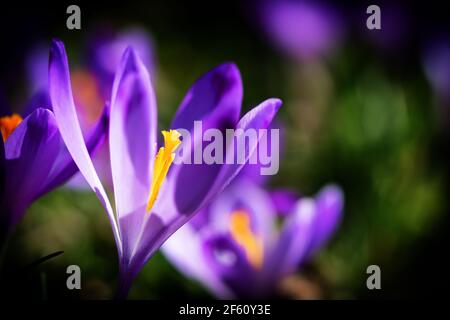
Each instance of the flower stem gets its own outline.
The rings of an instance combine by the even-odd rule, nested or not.
[[[129,292],[130,291],[133,279],[133,275],[129,272],[125,271],[124,272],[122,267],[119,274],[119,278],[118,285],[115,297],[116,300],[126,300]]]

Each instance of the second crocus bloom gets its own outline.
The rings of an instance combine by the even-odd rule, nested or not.
[[[325,187],[313,198],[305,197],[299,198],[290,191],[282,190],[271,192],[249,179],[243,177],[234,182],[218,199],[195,216],[193,220],[183,227],[166,242],[162,249],[166,257],[184,274],[200,282],[218,298],[265,298],[276,295],[277,286],[284,277],[293,273],[323,245],[333,233],[340,219],[343,207],[343,194],[337,186],[331,185]]]
[[[62,185],[75,174],[78,170],[62,140],[50,105],[45,103],[46,92],[39,92],[31,100],[25,110],[24,117],[18,114],[7,111],[7,115],[0,115],[0,247],[3,247],[6,241],[25,214],[27,208],[38,198]],[[100,118],[86,137],[87,150],[91,153],[100,145],[106,135],[109,118],[109,110],[105,108]]]

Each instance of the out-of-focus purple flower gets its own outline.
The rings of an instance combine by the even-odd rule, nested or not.
[[[88,43],[87,58],[87,63],[90,71],[92,72],[102,85],[102,93],[105,98],[110,96],[113,81],[115,73],[120,62],[124,51],[129,46],[133,48],[153,77],[155,73],[155,64],[154,47],[153,42],[149,34],[142,29],[136,27],[127,29],[122,32],[118,33],[111,30],[103,30],[92,36]]]
[[[255,1],[255,5],[259,12],[260,16],[260,21],[265,32],[273,43],[283,51],[294,58],[312,58],[328,54],[342,39],[344,32],[342,20],[337,10],[329,4],[319,3],[317,1],[299,0],[267,0],[263,1]]]
[[[439,39],[431,42],[427,47],[424,54],[423,63],[426,76],[438,98],[446,105],[450,105],[450,42],[446,39]]]
[[[47,108],[41,108],[39,96],[33,99],[27,109],[28,114],[23,118],[16,113],[0,117],[0,126],[2,137],[0,144],[0,246],[6,240],[25,213],[28,206],[39,197],[61,185],[74,175],[78,170],[62,140],[57,127],[53,112]],[[105,136],[109,115],[105,112],[94,129],[88,136],[86,143],[90,153],[94,150]]]
[[[219,298],[263,298],[273,294],[276,286],[282,278],[296,271],[300,265],[325,244],[334,231],[340,219],[343,207],[343,194],[337,186],[331,185],[325,187],[313,198],[303,197],[292,203],[292,191],[278,190],[275,203],[272,195],[261,186],[253,183],[247,179],[238,179],[210,205],[195,216],[192,221],[184,226],[171,237],[162,248],[165,255],[182,273],[199,281]],[[280,216],[277,211],[287,209],[291,210],[284,217],[282,227],[278,227]]]
[[[26,60],[26,66],[28,87],[29,93],[33,95],[37,92],[47,91],[48,85],[48,46],[42,43],[39,43],[32,48],[29,53]]]
[[[149,75],[146,68],[133,49],[129,48],[125,51],[114,79],[111,100],[111,113],[109,131],[110,156],[115,198],[115,214],[100,181],[85,146],[77,117],[71,90],[67,57],[62,42],[54,41],[51,48],[49,81],[51,99],[59,129],[69,151],[84,177],[99,198],[107,213],[111,224],[119,255],[120,275],[118,297],[125,297],[136,275],[167,238],[185,223],[203,206],[222,190],[242,168],[243,164],[230,165],[222,164],[178,164],[168,172],[175,149],[180,142],[177,130],[163,131],[165,143],[157,153],[157,110],[155,96]],[[171,128],[192,130],[194,120],[203,120],[203,128],[217,128],[223,130],[228,128],[257,129],[267,128],[281,105],[281,101],[277,99],[268,99],[239,119],[243,90],[239,72],[235,64],[227,63],[214,69],[198,80],[188,92],[173,120]],[[258,145],[254,142],[249,145],[248,158]],[[201,141],[192,141],[190,155]]]

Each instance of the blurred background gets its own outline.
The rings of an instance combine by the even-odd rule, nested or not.
[[[30,54],[56,36],[65,42],[72,70],[84,68],[90,41],[101,33],[117,33],[136,28],[145,33],[152,48],[152,76],[156,87],[160,126],[166,127],[188,88],[199,76],[224,61],[233,61],[239,66],[244,83],[244,112],[268,97],[280,97],[285,103],[277,118],[285,130],[285,149],[279,172],[269,183],[275,187],[293,188],[306,195],[314,195],[325,183],[334,182],[341,186],[345,195],[345,206],[342,224],[329,244],[282,289],[281,298],[309,297],[308,291],[318,298],[396,298],[437,297],[449,294],[450,281],[446,273],[450,224],[449,220],[450,64],[450,45],[448,13],[441,2],[375,1],[381,8],[381,30],[368,30],[366,8],[373,2],[317,1],[229,1],[191,2],[130,0],[114,4],[110,2],[80,2],[82,30],[66,29],[66,7],[72,3],[1,6],[0,31],[2,42],[0,70],[0,102],[20,110],[30,96]],[[107,218],[94,194],[77,188],[62,188],[43,197],[30,208],[10,243],[4,262],[3,273],[17,278],[15,289],[5,294],[38,299],[107,299],[113,296],[118,272],[116,250]],[[134,283],[129,298],[213,298],[197,283],[185,278],[158,253],[145,267]],[[82,272],[82,290],[66,290],[66,267],[71,264],[80,265]],[[382,275],[382,290],[368,291],[366,285],[366,267],[372,264],[380,265]],[[65,252],[36,267],[26,267],[41,257],[61,250]]]

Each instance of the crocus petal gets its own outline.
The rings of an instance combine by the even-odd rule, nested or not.
[[[235,129],[248,130],[254,130],[257,132],[261,129],[267,129],[276,115],[282,104],[281,100],[273,98],[266,100],[251,110],[243,116],[237,125]],[[233,153],[227,150],[226,157],[226,163],[234,163],[222,165],[221,172],[215,181],[213,186],[209,188],[208,192],[201,203],[201,206],[210,201],[212,197],[213,197],[223,190],[239,173],[245,165],[244,163],[239,163],[236,149]],[[262,136],[258,135],[258,140],[250,143],[246,144],[245,157],[245,163],[247,163],[250,158],[255,151]],[[237,145],[237,137],[235,137],[233,145],[227,147],[232,148]]]
[[[176,211],[181,214],[188,215],[196,211],[200,206],[202,202],[222,170],[223,164],[215,163],[204,163],[202,160],[202,163],[193,163],[187,162],[172,166],[171,179],[167,180],[174,187],[170,190],[173,194],[176,205]],[[183,149],[188,149],[185,156],[185,150],[183,150],[183,157],[194,159],[195,150],[203,150],[207,143],[203,139],[204,133],[210,129],[217,129],[224,135],[225,129],[235,126],[227,122],[227,117],[220,116],[218,117],[210,117],[202,122],[202,131],[194,134],[190,148],[183,146]],[[225,151],[222,152],[225,156]]]
[[[53,115],[51,111],[44,109],[37,109],[30,115],[24,119],[7,140],[5,144],[5,190],[2,208],[2,220],[9,220],[9,225],[11,228],[15,226],[22,216],[25,210],[41,191],[42,183],[46,178],[50,171],[58,153],[60,142],[60,135]]]
[[[275,119],[267,130],[278,130],[279,134],[279,141],[277,146],[272,147],[271,143],[271,139],[267,139],[266,143],[262,144],[258,144],[257,150],[257,154],[262,154],[266,156],[266,158],[271,159],[274,155],[273,153],[277,152],[280,159],[284,152],[285,131],[283,125]],[[258,156],[257,163],[246,163],[239,174],[236,179],[247,179],[257,184],[262,185],[266,183],[270,175],[263,175],[262,172],[263,168],[268,164],[263,163],[262,159]]]
[[[334,231],[339,221],[343,207],[343,194],[339,187],[334,185],[330,185],[323,188],[315,198],[303,198],[298,201],[293,213],[288,216],[286,220],[273,256],[270,260],[278,262],[271,268],[279,271],[271,273],[275,274],[282,275],[295,271],[301,263],[310,258],[312,254],[325,243]]]
[[[194,83],[184,98],[177,111],[170,128],[179,129],[191,130],[196,120],[201,120],[212,115],[210,113],[219,113],[224,116],[215,116],[219,118],[227,117],[229,123],[236,123],[239,118],[243,95],[242,80],[238,69],[236,65],[232,63],[225,63],[215,68],[207,73]]]
[[[295,206],[299,198],[299,194],[295,190],[289,189],[278,189],[271,192],[271,196],[274,207],[275,206],[277,214],[281,216],[286,216],[294,211]]]
[[[275,281],[284,275],[291,273],[296,270],[300,263],[308,253],[314,233],[314,224],[316,216],[316,208],[314,200],[310,198],[303,198],[297,202],[294,212],[287,219],[284,224],[275,248],[268,259],[269,263],[265,271],[267,275]]]
[[[146,206],[144,203],[143,207],[129,214],[122,218],[124,221],[122,223],[123,227],[134,228],[133,225],[139,225],[141,229],[135,241],[134,247],[132,248],[127,248],[122,259],[120,269],[122,278],[128,279],[128,281],[132,281],[140,270],[167,239],[171,235],[183,224],[171,223],[167,224],[154,212],[142,215],[145,210]],[[132,253],[127,251],[132,249]]]
[[[150,35],[145,30],[135,27],[122,31],[124,32],[117,33],[110,29],[101,30],[92,36],[88,44],[87,59],[90,70],[94,73],[99,81],[101,88],[102,95],[109,98],[116,71],[122,60],[123,54],[127,47],[132,47],[141,60],[152,77],[154,77],[155,69],[154,45]]]
[[[232,289],[233,294],[237,297],[252,297],[254,292],[258,292],[257,288],[254,287],[260,283],[257,279],[257,274],[249,263],[244,252],[232,238],[226,234],[219,234],[211,236],[203,242],[202,250],[206,260],[207,264],[215,274],[219,276],[228,287]]]
[[[217,164],[181,165],[175,169],[173,174],[175,182],[174,195],[178,213],[189,214],[197,210],[208,202],[216,195],[224,189],[243,167],[244,163],[238,163],[237,158],[237,152],[230,152],[230,148],[237,146],[237,138],[235,137],[234,142],[231,146],[227,146],[227,150],[225,154],[226,159],[225,163],[234,163],[232,164]],[[269,126],[281,105],[281,100],[277,99],[268,99],[248,112],[239,122],[235,128],[244,130],[251,129],[257,130],[265,129]],[[252,141],[246,145],[245,163],[250,157],[257,147],[257,141]],[[228,159],[230,154],[234,154],[234,159]],[[193,186],[192,181],[196,181]]]
[[[94,191],[107,212],[111,225],[120,256],[122,255],[122,249],[120,237],[114,214],[112,208],[105,191],[98,177],[85,144],[76,112],[71,88],[68,61],[64,46],[62,42],[58,40],[54,40],[50,49],[49,76],[49,89],[52,105],[61,135],[73,159],[88,183]]]
[[[312,253],[316,250],[323,246],[332,235],[336,228],[341,218],[344,202],[343,192],[337,185],[330,185],[323,188],[316,197],[316,205],[317,215],[315,223],[315,227],[314,238],[310,250]]]
[[[60,150],[54,165],[47,179],[44,184],[41,194],[46,193],[62,185],[78,172],[78,168],[68,150],[66,146],[61,142]],[[102,143],[108,131],[109,119],[109,107],[105,106],[104,110],[100,118],[90,134],[89,134],[85,141],[89,154],[93,154]]]
[[[205,258],[203,247],[206,237],[204,233],[197,232],[191,225],[187,224],[182,227],[169,238],[164,244],[161,249],[165,256],[185,275],[195,280],[201,281],[215,296],[227,299],[232,298],[233,295],[229,288],[223,283],[221,279],[210,267]]]
[[[117,213],[123,242],[124,250],[132,250],[136,238],[139,233],[142,223],[134,219],[134,223],[130,224],[130,218],[124,219],[128,215],[133,214],[147,202],[151,188],[151,178],[156,151],[156,132],[157,124],[156,101],[149,75],[145,67],[134,51],[128,48],[125,52],[114,81],[111,102],[111,116],[109,141],[112,173]],[[141,213],[146,214],[143,209]]]

